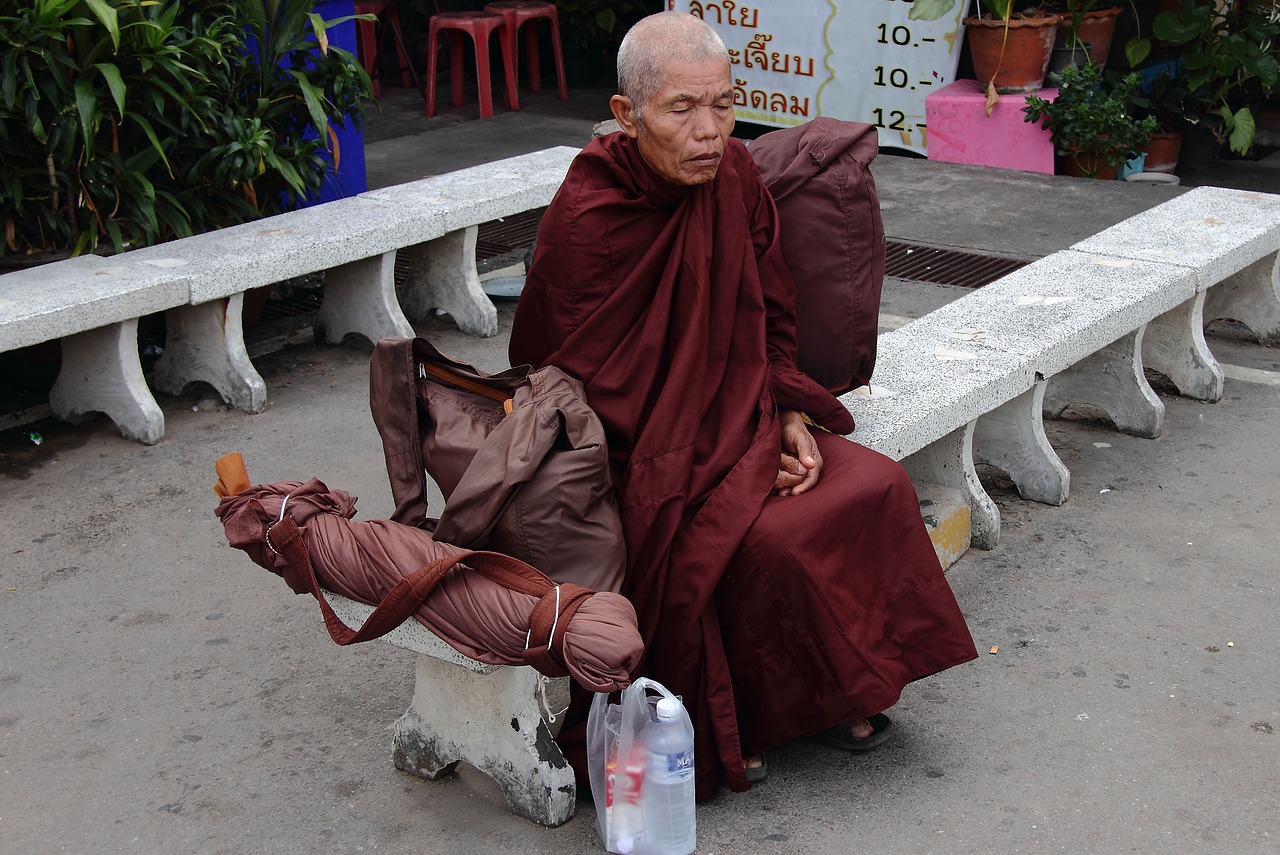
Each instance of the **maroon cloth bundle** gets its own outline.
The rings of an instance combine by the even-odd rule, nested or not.
[[[436,540],[426,531],[391,521],[354,521],[356,498],[315,480],[252,486],[222,499],[216,511],[231,545],[245,551],[254,562],[284,577],[296,593],[312,592],[328,611],[319,587],[371,605],[393,600],[415,602],[414,618],[461,653],[487,664],[515,665],[530,664],[551,675],[570,674],[582,687],[606,693],[627,686],[643,652],[633,607],[624,596],[556,583],[526,563],[494,553],[471,552]],[[362,636],[347,629],[329,613],[325,619],[339,644],[365,640],[389,629]],[[304,552],[291,560],[287,541],[294,533]],[[546,624],[540,645],[537,624]],[[308,578],[313,574],[319,586],[314,588]]]

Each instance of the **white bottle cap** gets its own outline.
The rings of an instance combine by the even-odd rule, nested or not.
[[[681,708],[680,702],[676,699],[663,697],[658,700],[656,707],[657,719],[661,721],[671,720],[677,717]]]

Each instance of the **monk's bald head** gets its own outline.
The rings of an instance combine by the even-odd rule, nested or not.
[[[650,99],[663,86],[666,69],[671,62],[698,62],[715,59],[729,63],[729,56],[722,40],[712,27],[690,14],[668,11],[646,17],[633,26],[624,38],[619,48],[617,63],[619,92],[630,99],[639,114],[643,114]]]

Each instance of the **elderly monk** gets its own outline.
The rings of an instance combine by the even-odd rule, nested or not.
[[[882,742],[889,722],[883,714],[907,683],[977,657],[974,645],[925,531],[915,491],[899,464],[840,436],[854,431],[851,416],[835,398],[796,368],[794,284],[781,258],[776,210],[744,145],[729,136],[735,122],[729,60],[723,43],[710,27],[690,15],[668,12],[642,19],[625,37],[618,55],[619,92],[610,103],[622,131],[595,140],[577,157],[545,217],[509,341],[512,364],[555,365],[584,382],[587,398],[605,425],[625,532],[628,566],[623,590],[635,604],[648,656],[643,671],[682,696],[695,725],[698,797],[713,797],[723,777],[736,792],[763,778],[762,752],[786,740],[813,734],[842,749],[861,750]],[[580,727],[562,732],[562,746],[581,773]]]

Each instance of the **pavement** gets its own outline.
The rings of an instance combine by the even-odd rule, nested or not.
[[[213,513],[213,460],[225,451],[243,451],[255,482],[320,478],[360,497],[360,518],[383,518],[393,510],[379,442],[367,409],[367,341],[333,347],[301,343],[256,354],[271,402],[259,416],[227,411],[207,389],[161,399],[169,430],[153,448],[128,442],[102,417],[78,428],[46,421],[0,434],[0,853],[600,853],[585,797],[574,820],[547,830],[510,815],[488,779],[465,767],[457,778],[428,784],[393,769],[389,730],[412,694],[412,655],[380,643],[339,649],[327,638],[314,605],[228,547]],[[747,794],[725,794],[698,809],[699,853],[1260,853],[1280,851],[1280,629],[1275,557],[1280,553],[1280,461],[1274,426],[1280,413],[1280,352],[1250,343],[1232,323],[1213,325],[1209,345],[1228,369],[1224,400],[1210,405],[1166,394],[1165,433],[1155,441],[1129,437],[1085,412],[1047,424],[1049,439],[1072,473],[1071,499],[1061,508],[1023,502],[999,472],[983,476],[1003,515],[1001,544],[989,552],[970,550],[948,573],[982,658],[910,686],[894,711],[894,737],[870,755],[851,756],[802,740],[770,752],[771,779]],[[1031,175],[883,155],[874,166],[889,238],[1025,259],[1060,249],[1179,190]],[[522,111],[474,121],[474,103],[425,120],[417,96],[391,89],[386,112],[369,119],[367,157],[371,184],[379,186],[556,144],[583,144],[607,110],[607,92],[573,90],[568,104],[532,95]],[[503,368],[513,303],[502,301],[496,339],[462,337],[445,317],[418,326],[443,350],[489,369]],[[893,280],[886,284],[886,316],[907,318],[956,295],[954,289]],[[1273,163],[1236,161],[1184,179],[1280,192]]]

